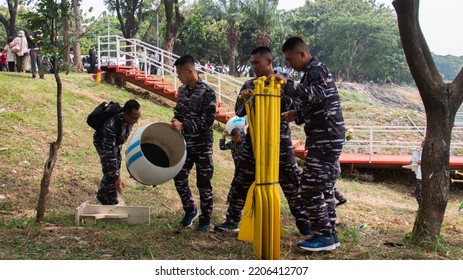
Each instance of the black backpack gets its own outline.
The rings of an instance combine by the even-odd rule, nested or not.
[[[97,130],[103,125],[105,120],[120,112],[122,108],[121,108],[120,104],[116,102],[110,101],[109,103],[105,102],[104,102],[99,105],[88,115],[87,120],[87,124],[94,129]]]

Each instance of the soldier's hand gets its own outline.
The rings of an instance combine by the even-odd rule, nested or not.
[[[121,178],[119,176],[116,180],[115,186],[117,193],[122,194],[124,186],[124,185]]]
[[[179,121],[177,119],[173,118],[171,121],[171,123],[170,127],[174,130],[181,132],[183,129],[183,124]]]
[[[269,79],[271,77],[275,77],[275,80],[278,81],[283,81],[283,85],[286,84],[286,80],[283,75],[277,74],[271,74],[266,78]]]
[[[295,110],[292,110],[284,112],[281,114],[282,119],[289,122],[294,121],[296,120],[297,116],[297,115]]]
[[[253,94],[254,92],[254,90],[250,89],[245,89],[241,91],[239,95],[240,95],[240,97],[245,99],[246,101],[249,97],[249,96]]]
[[[222,135],[224,139],[228,134],[228,131],[226,130],[224,130]]]

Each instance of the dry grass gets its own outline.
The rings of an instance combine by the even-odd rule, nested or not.
[[[84,201],[94,202],[94,196],[101,174],[99,162],[92,144],[92,131],[84,121],[87,113],[102,100],[114,100],[122,102],[133,97],[129,92],[106,85],[95,86],[88,75],[74,74],[62,77],[65,91],[63,97],[65,125],[65,133],[63,145],[59,152],[58,161],[54,171],[45,223],[37,226],[33,221],[44,160],[47,155],[47,143],[54,140],[56,131],[54,81],[48,76],[46,81],[36,81],[16,73],[0,74],[0,90],[3,94],[0,108],[6,108],[5,112],[0,114],[0,130],[2,137],[0,148],[0,195],[7,197],[0,200],[0,259],[253,259],[252,244],[236,240],[235,234],[201,233],[190,230],[179,230],[178,225],[183,213],[179,199],[172,182],[154,188],[138,184],[130,180],[124,168],[122,173],[128,187],[122,197],[127,205],[145,205],[151,207],[151,225],[129,226],[124,224],[88,223],[79,226],[74,223],[74,209]],[[386,182],[367,182],[345,178],[338,181],[338,186],[351,201],[338,209],[339,229],[342,246],[333,253],[308,254],[296,248],[296,243],[302,240],[296,229],[284,199],[282,217],[285,233],[281,241],[281,258],[286,259],[461,259],[463,244],[463,220],[458,211],[462,191],[452,191],[440,242],[431,246],[418,247],[407,242],[407,234],[411,231],[417,204],[409,194],[413,187],[408,184],[397,183],[399,179],[391,178]],[[217,128],[215,134],[214,156],[215,170],[213,181],[215,199],[213,222],[222,222],[226,210],[225,199],[233,174],[233,165],[229,151],[218,150],[218,141],[222,128]],[[153,121],[168,121],[172,115],[172,109],[160,104],[153,99],[135,96],[142,106],[143,115],[140,125]],[[196,202],[199,196],[192,179],[192,187]]]

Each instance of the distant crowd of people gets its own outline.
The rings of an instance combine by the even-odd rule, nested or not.
[[[25,73],[28,69],[34,79],[38,78],[38,68],[42,62],[40,55],[40,46],[42,42],[42,36],[41,31],[34,27],[31,20],[28,20],[27,25],[27,29],[18,31],[17,37],[9,36],[0,54],[0,71],[18,72]]]

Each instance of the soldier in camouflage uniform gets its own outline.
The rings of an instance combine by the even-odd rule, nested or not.
[[[219,142],[220,148],[220,150],[231,150],[232,156],[234,163],[235,169],[236,169],[243,146],[244,140],[243,140],[245,133],[240,131],[237,127],[233,128],[230,134],[231,134],[232,140],[227,143],[225,143],[225,138],[228,134],[228,132],[226,129],[223,133],[223,135]],[[231,187],[227,196],[227,204],[229,204],[233,190],[233,188]]]
[[[299,181],[301,175],[297,165],[291,139],[291,133],[288,122],[281,120],[280,133],[279,183],[287,199],[290,210],[296,220],[296,224],[301,234],[306,235],[311,233],[309,221],[300,194]],[[238,231],[238,224],[241,219],[241,213],[244,206],[248,189],[255,180],[255,160],[253,152],[251,137],[249,133],[245,136],[242,153],[240,155],[238,165],[236,168],[232,185],[232,195],[226,215],[226,222],[216,226],[216,230],[221,231]],[[251,52],[251,64],[257,76],[268,76],[273,74],[271,50],[267,47],[259,47]],[[244,100],[253,92],[255,78],[245,82],[240,92],[244,99],[238,97],[235,107],[235,113],[241,117],[245,116]],[[292,99],[285,95],[285,88],[282,88],[281,111],[284,112],[294,108],[295,104]]]
[[[220,147],[220,150],[231,150],[232,156],[234,163],[236,169],[236,165],[237,166],[243,145],[243,141],[244,135],[239,129],[240,128],[233,128],[230,134],[232,138],[232,140],[227,143],[225,143],[225,138],[228,134],[227,130],[224,131],[219,143]]]
[[[182,202],[185,215],[181,222],[181,226],[186,227],[190,227],[195,219],[199,216],[199,225],[195,227],[195,230],[202,231],[208,231],[213,207],[213,192],[211,184],[213,173],[212,147],[213,143],[213,133],[212,126],[215,119],[216,109],[216,96],[214,90],[210,88],[207,84],[200,80],[195,68],[194,60],[190,55],[185,55],[176,60],[174,64],[176,68],[178,76],[183,85],[178,89],[178,99],[174,111],[174,117],[171,122],[171,128],[178,131],[182,132],[187,145],[187,155],[185,163],[182,169],[174,179],[175,186]],[[200,196],[200,202],[201,216],[194,203],[189,185],[188,178],[194,163],[196,164],[197,184]]]
[[[300,83],[295,89],[295,93],[301,102],[297,110],[281,114],[287,121],[294,121],[298,124],[305,123],[306,144],[307,156],[304,163],[303,176],[301,180],[301,195],[306,205],[311,224],[315,233],[312,237],[298,244],[301,249],[313,251],[333,250],[340,245],[335,226],[336,217],[334,195],[334,189],[337,172],[336,167],[345,139],[345,130],[340,99],[332,75],[324,64],[311,55],[303,40],[297,37],[292,37],[284,43],[282,49],[285,58],[291,67],[298,71],[304,71],[304,75]],[[281,75],[279,79],[285,79]]]
[[[124,105],[120,113],[118,113],[104,121],[104,123],[101,129],[96,130],[93,136],[93,142],[101,161],[102,166],[103,176],[99,186],[96,198],[102,205],[113,205],[118,204],[118,193],[121,193],[123,184],[120,176],[121,160],[121,152],[122,146],[128,138],[133,126],[138,120],[141,115],[140,106],[136,100],[129,100]]]
[[[336,186],[335,184],[334,189],[334,196],[337,201],[339,201],[335,204],[335,208],[336,207],[346,204],[348,201],[346,198]],[[335,178],[336,180],[341,177],[341,167],[339,161],[337,161],[335,165],[336,170],[335,174]]]

